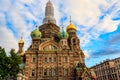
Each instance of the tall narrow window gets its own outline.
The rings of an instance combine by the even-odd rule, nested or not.
[[[44,69],[44,76],[47,76],[47,69]]]
[[[45,56],[45,62],[47,62],[47,58]]]
[[[53,71],[53,75],[56,76],[57,75],[57,71],[56,67]]]
[[[52,62],[52,58],[50,56],[49,60],[50,64]]]
[[[55,56],[54,58],[54,62],[58,61],[57,60]]]
[[[52,69],[49,69],[49,76],[52,76]]]
[[[34,57],[32,61],[34,64],[36,60]]]
[[[55,46],[53,46],[54,50],[57,50],[57,47]]]
[[[65,69],[64,71],[64,75],[67,76],[68,76],[68,69]]]
[[[68,59],[65,55],[64,59],[64,63],[65,61],[67,64],[68,60]]]
[[[36,70],[32,69],[31,74],[33,77],[35,75],[35,71]]]
[[[73,39],[73,44],[76,45],[76,41],[77,40]]]

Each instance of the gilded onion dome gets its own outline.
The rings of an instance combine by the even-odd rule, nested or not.
[[[61,38],[66,38],[67,40],[68,36],[68,33],[66,32],[62,29],[62,31],[58,33],[58,37]]]
[[[18,45],[21,46],[25,45],[24,44],[24,41],[22,36],[21,34],[21,38],[18,42]]]
[[[67,31],[72,29],[75,30],[76,30],[76,26],[72,23],[71,18],[70,16],[70,23],[67,27],[66,29]]]
[[[37,26],[36,25],[36,29],[31,32],[31,37],[34,38],[41,38],[42,35],[40,31],[39,31]]]
[[[21,39],[17,42],[20,44],[24,44],[24,43],[23,39]]]

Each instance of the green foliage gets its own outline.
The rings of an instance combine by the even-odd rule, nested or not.
[[[4,77],[5,78],[7,76],[8,72],[8,64],[7,66],[8,62],[7,64],[8,59],[7,61],[7,56],[5,51],[4,48],[0,47],[0,80],[2,76],[2,79]]]
[[[19,72],[19,64],[21,63],[20,58],[20,56],[16,53],[15,53],[14,49],[11,49],[10,54],[10,56],[7,56],[5,51],[4,48],[0,47],[0,79],[4,80],[9,79],[14,79],[15,80],[18,72]]]

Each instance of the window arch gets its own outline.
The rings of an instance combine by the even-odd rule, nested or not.
[[[48,50],[52,50],[56,51],[57,49],[57,47],[53,45],[49,44],[51,45],[48,45],[44,47],[43,46],[43,50],[48,51]]]
[[[73,39],[73,44],[76,45],[76,39]]]
[[[34,76],[35,76],[35,70],[33,68],[31,71],[31,75]]]
[[[43,58],[45,59],[44,62],[47,63],[47,57]]]
[[[44,69],[44,76],[47,76],[47,69]]]

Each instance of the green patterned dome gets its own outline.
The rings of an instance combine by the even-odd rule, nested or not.
[[[37,29],[33,30],[31,33],[31,37],[34,38],[41,38],[42,35],[41,32]]]
[[[67,40],[68,36],[68,33],[63,30],[62,31],[58,33],[58,37],[61,38],[66,38]]]

